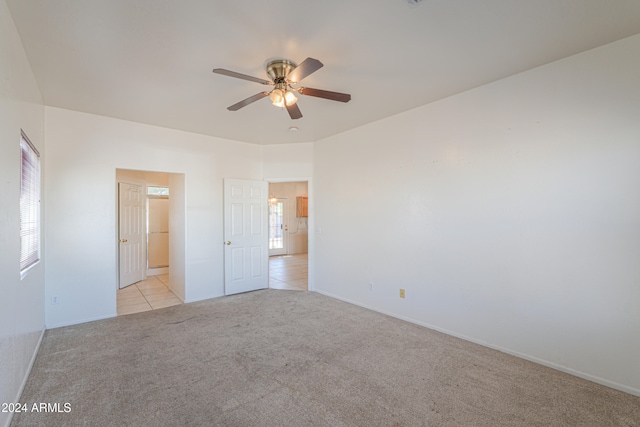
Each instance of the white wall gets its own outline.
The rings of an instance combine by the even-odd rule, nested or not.
[[[313,143],[298,143],[296,144],[287,144],[269,145],[261,146],[263,166],[263,177],[268,181],[285,180],[293,181],[311,178],[313,170]]]
[[[133,183],[145,186],[169,186],[169,174],[161,172],[119,169],[116,173],[116,182],[126,182]]]
[[[47,205],[47,242],[46,301],[57,295],[59,305],[46,304],[46,323],[49,328],[116,315],[116,238],[115,177],[117,168],[184,174],[184,194],[172,193],[172,201],[185,201],[184,260],[171,258],[171,281],[174,274],[184,274],[184,300],[189,302],[223,295],[222,200],[223,178],[261,179],[261,151],[259,146],[55,108],[45,107],[45,126],[47,157],[45,174]],[[180,238],[180,232],[170,229],[173,238]]]
[[[42,99],[5,1],[0,1],[0,403],[17,402],[44,330],[44,254],[42,254],[40,263],[30,270],[21,281],[19,261],[20,254],[19,217],[20,171],[21,166],[20,141],[20,129],[24,130],[41,155],[41,164],[44,160],[43,113]],[[10,413],[0,411],[0,426],[9,425]]]
[[[316,290],[516,354],[640,395],[640,55],[640,34],[630,38],[544,66],[414,110],[315,143],[314,178],[316,228],[315,281]],[[399,299],[399,288],[406,288],[406,299]]]

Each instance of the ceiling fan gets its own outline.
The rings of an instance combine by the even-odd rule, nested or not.
[[[215,73],[250,81],[266,85],[274,86],[273,90],[261,92],[228,107],[229,111],[235,111],[263,98],[269,96],[273,104],[278,107],[285,107],[292,119],[298,119],[303,116],[297,104],[297,97],[294,93],[347,103],[351,99],[351,95],[347,94],[305,87],[293,87],[302,80],[324,66],[319,60],[309,57],[298,65],[292,61],[285,59],[279,59],[271,61],[266,65],[266,72],[270,80],[262,79],[220,68],[212,69]]]

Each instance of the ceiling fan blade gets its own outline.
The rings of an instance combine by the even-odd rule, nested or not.
[[[257,94],[247,98],[227,108],[230,111],[236,111],[248,105],[265,97],[269,95],[269,92],[261,92]]]
[[[318,97],[331,100],[348,103],[351,99],[351,95],[349,94],[335,92],[305,87],[298,89],[298,92],[303,95]]]
[[[303,117],[301,112],[297,104],[297,103],[291,105],[287,104],[286,103],[286,108],[292,120],[293,119],[298,119],[302,117]]]
[[[301,63],[291,72],[286,76],[287,80],[294,84],[299,82],[306,77],[324,66],[319,60],[312,58],[308,57]]]
[[[224,75],[231,77],[237,78],[254,82],[266,85],[273,85],[273,82],[263,79],[258,78],[251,76],[220,68],[215,68],[217,69],[213,69],[213,73]]]

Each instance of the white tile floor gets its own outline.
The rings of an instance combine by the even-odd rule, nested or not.
[[[118,315],[124,315],[168,307],[183,303],[167,286],[169,278],[168,274],[155,276],[148,276],[147,279],[117,291],[117,311]]]
[[[278,256],[272,256],[269,260],[269,287],[273,289],[292,290],[308,290],[308,254],[301,254]]]
[[[155,276],[150,276],[142,281],[117,291],[117,311],[118,315],[130,314],[177,305],[183,302],[168,288],[169,274]],[[269,287],[273,289],[290,290],[308,290],[308,254],[297,254],[296,255],[274,256],[269,258]]]

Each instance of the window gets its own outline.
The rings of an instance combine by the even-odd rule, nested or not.
[[[152,196],[169,196],[169,188],[167,187],[153,186],[148,186],[147,189],[147,195]]]
[[[21,243],[20,266],[21,273],[26,273],[27,270],[38,262],[40,258],[40,164],[39,153],[22,131],[20,143],[21,151],[21,176],[20,199],[20,233]]]

